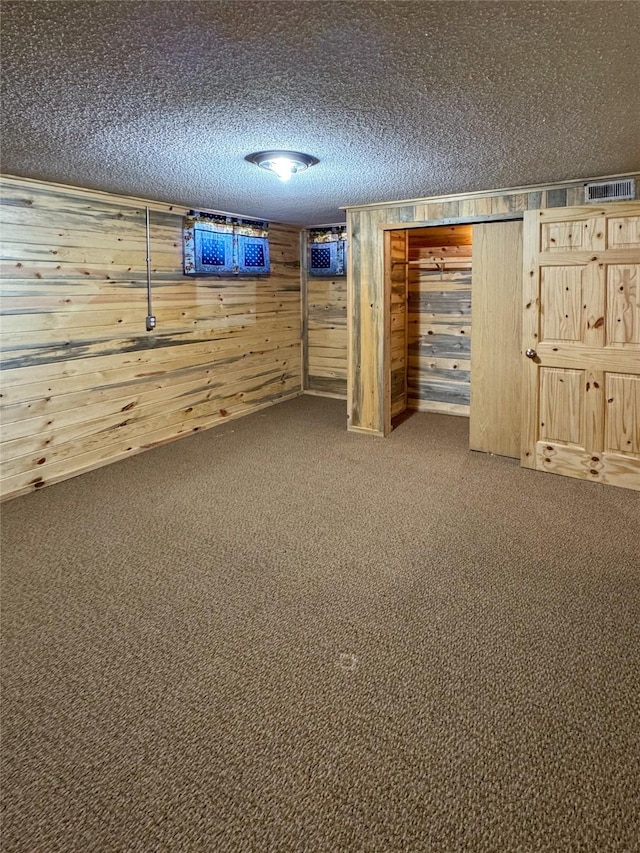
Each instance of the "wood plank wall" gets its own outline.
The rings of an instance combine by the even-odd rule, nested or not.
[[[306,317],[305,352],[305,391],[345,399],[347,395],[347,283],[346,276],[331,278],[311,276],[305,276],[303,283],[305,290]]]
[[[389,280],[386,286],[389,292],[390,306],[390,370],[391,418],[395,417],[406,410],[408,394],[407,373],[408,349],[408,280],[407,257],[408,243],[406,230],[388,232],[388,242],[386,248],[386,269]]]
[[[523,221],[501,222],[479,223],[473,226],[473,279],[472,302],[471,389],[469,439],[470,449],[519,458],[521,426],[522,323]]]
[[[1,185],[2,279],[0,286],[2,395],[0,403],[2,426],[0,493],[4,498],[32,490],[290,397],[301,392],[299,228],[270,224],[271,276],[261,278],[226,279],[185,277],[182,272],[182,230],[185,207],[150,202],[153,306],[158,328],[146,333],[146,266],[144,201],[7,177]]]
[[[409,407],[418,410],[469,416],[470,381],[472,246],[472,225],[453,225],[408,230],[409,308],[409,362],[408,369]]]
[[[348,428],[384,436],[390,431],[389,407],[384,398],[389,386],[385,373],[385,302],[383,248],[383,226],[409,223],[432,224],[458,224],[465,221],[481,221],[489,217],[512,216],[526,210],[577,205],[584,202],[584,182],[603,178],[589,178],[548,186],[508,189],[347,208],[349,251],[348,319],[349,325],[348,380]],[[640,180],[640,172],[626,176]]]

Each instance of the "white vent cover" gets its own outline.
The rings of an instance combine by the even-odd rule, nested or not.
[[[592,182],[585,184],[585,202],[598,202],[620,200],[633,200],[635,197],[635,183],[633,178],[611,181]]]

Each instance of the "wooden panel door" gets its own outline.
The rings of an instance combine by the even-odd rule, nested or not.
[[[640,202],[622,202],[603,205],[526,212],[524,229],[523,342],[528,357],[524,359],[522,441],[521,464],[525,467],[640,490]]]
[[[407,409],[407,315],[407,230],[390,230],[385,233],[385,289],[390,307],[389,314],[390,330],[389,328],[390,414],[392,419]]]
[[[522,266],[522,221],[506,221],[481,223],[473,226],[472,309],[470,441],[470,449],[520,458],[522,324],[521,320]]]

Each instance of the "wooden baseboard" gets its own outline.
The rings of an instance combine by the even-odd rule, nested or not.
[[[409,399],[407,408],[414,411],[438,414],[443,414],[464,417],[469,417],[469,406],[460,404],[445,403],[426,401],[421,401]]]
[[[347,396],[330,392],[324,392],[306,389],[301,392],[304,395],[323,397],[340,400],[347,401]]]
[[[371,436],[378,437],[384,437],[384,432],[375,430],[371,430],[359,427],[351,426],[347,426],[347,431]]]

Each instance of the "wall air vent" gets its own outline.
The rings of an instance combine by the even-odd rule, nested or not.
[[[635,199],[635,182],[633,178],[611,181],[592,182],[585,184],[585,202],[599,202],[627,200],[631,200]]]

